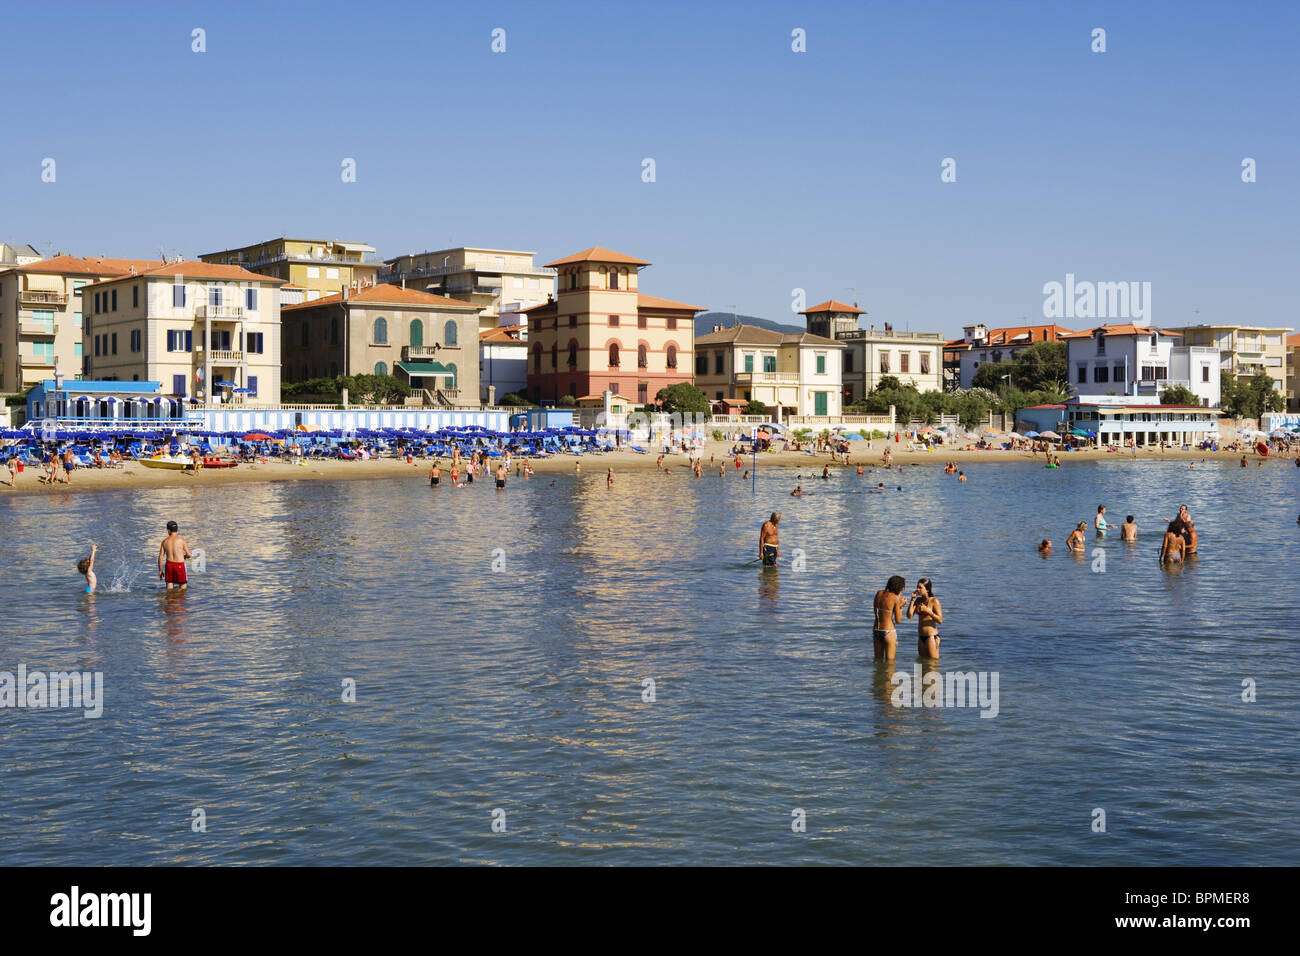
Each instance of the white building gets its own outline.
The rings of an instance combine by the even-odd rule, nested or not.
[[[505,395],[512,393],[526,395],[527,380],[528,344],[526,340],[526,326],[515,323],[479,332],[480,362],[480,399],[484,404],[495,405]]]
[[[1218,352],[1214,348],[1179,346],[1180,334],[1151,327],[1128,325],[1110,325],[1061,335],[1061,339],[1066,342],[1071,385],[1076,393],[1158,397],[1164,390],[1176,384],[1195,393],[1203,407],[1217,408],[1220,398]]]

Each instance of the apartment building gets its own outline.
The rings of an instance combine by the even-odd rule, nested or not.
[[[1071,375],[1071,386],[1076,393],[1159,397],[1169,386],[1178,385],[1188,389],[1196,395],[1202,407],[1218,408],[1220,398],[1220,363],[1215,348],[1179,344],[1180,333],[1146,326],[1110,325],[1066,334],[1062,337],[1067,345],[1067,360]]]
[[[83,287],[86,376],[103,381],[157,381],[172,398],[191,398],[206,404],[232,403],[275,405],[280,402],[280,325],[279,280],[231,266],[191,261],[180,261],[113,278],[104,278]]]
[[[1278,392],[1286,393],[1286,371],[1287,335],[1295,330],[1288,328],[1236,325],[1229,324],[1200,324],[1172,328],[1168,331],[1181,333],[1183,345],[1213,348],[1218,351],[1220,374],[1224,377],[1231,376],[1240,380],[1249,379],[1262,372],[1270,375]]]
[[[161,266],[161,261],[101,257],[85,258],[61,254],[45,259],[34,259],[16,246],[13,265],[0,269],[0,392],[16,393],[59,375],[72,381],[86,374],[83,345],[85,304],[82,289],[95,281]]]
[[[406,380],[427,404],[479,405],[479,343],[478,308],[473,304],[387,283],[344,290],[339,294],[283,308],[283,375],[286,382],[344,375],[392,375]]]
[[[575,398],[609,391],[642,404],[651,402],[661,388],[691,380],[695,314],[705,308],[639,293],[639,273],[651,263],[600,247],[593,247],[546,264],[557,271],[558,293],[553,300],[527,310],[529,351],[528,390],[532,401],[556,401],[565,393]]]
[[[206,263],[232,265],[262,275],[279,279],[302,290],[303,301],[311,301],[338,293],[342,287],[375,284],[381,264],[374,248],[366,243],[323,239],[297,239],[281,237],[247,246],[201,255],[198,260]]]
[[[380,282],[406,285],[436,295],[463,300],[479,307],[480,332],[499,326],[502,312],[526,312],[529,308],[546,303],[555,293],[556,268],[534,265],[534,252],[462,247],[399,256],[386,261],[380,275]]]
[[[1297,356],[1297,352],[1300,348],[1300,333],[1287,336],[1286,340],[1287,412],[1295,412],[1300,411],[1300,360]]]

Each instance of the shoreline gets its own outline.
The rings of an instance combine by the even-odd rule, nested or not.
[[[147,468],[133,462],[116,469],[76,468],[69,484],[46,485],[39,483],[40,469],[29,466],[12,486],[0,479],[0,496],[243,483],[324,480],[357,480],[402,477],[426,479],[433,460],[416,459],[414,464],[388,458],[367,461],[307,460],[302,464],[269,460],[265,463],[242,463],[236,468],[200,470],[198,474]],[[611,466],[616,474],[656,470],[657,454],[624,451],[529,460],[536,474],[574,473],[576,461],[581,463],[581,474],[603,474]],[[959,469],[978,464],[1013,463],[1042,468],[1045,460],[1020,451],[961,451],[940,448],[933,452],[897,450],[898,446],[890,443],[894,467],[943,466],[946,461],[955,461]],[[1238,462],[1242,453],[1219,451],[1139,451],[1135,460],[1128,452],[1085,451],[1060,453],[1062,470],[1075,463],[1105,461],[1137,463],[1184,460],[1187,464]],[[828,453],[765,452],[759,456],[758,470],[774,468],[863,468],[880,471],[884,442],[880,440],[873,449],[851,452],[849,465],[831,461]],[[752,465],[752,456],[743,455],[739,471],[731,462],[728,443],[709,440],[702,452],[705,477],[725,462],[728,474],[743,475]],[[1246,455],[1253,468],[1256,462],[1294,467],[1295,455],[1274,454],[1264,459],[1252,451]],[[689,471],[687,455],[679,453],[666,456],[664,466],[674,471]],[[444,475],[450,470],[450,458],[439,459]],[[475,482],[491,483],[489,475]]]

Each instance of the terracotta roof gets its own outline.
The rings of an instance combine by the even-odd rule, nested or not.
[[[103,257],[80,257],[68,255],[59,255],[15,268],[15,271],[44,274],[62,273],[71,274],[105,276],[117,276],[129,274],[133,266],[138,273],[163,266],[163,262],[159,260],[130,259]]]
[[[1287,337],[1286,342],[1288,347],[1293,347],[1300,346],[1300,332]]]
[[[629,256],[601,247],[596,246],[562,258],[546,264],[547,267],[552,267],[581,262],[599,262],[636,265],[651,265],[646,261]]]
[[[865,310],[839,302],[835,300],[829,300],[825,302],[807,309],[798,314],[809,314],[827,312],[840,312],[858,314],[867,314]]]
[[[99,280],[96,284],[101,285],[143,277],[168,277],[177,276],[188,279],[218,279],[230,281],[252,281],[282,284],[284,280],[250,272],[238,266],[206,263],[195,260],[186,260],[163,265],[155,263],[154,267],[134,274],[119,274],[112,277]]]
[[[481,307],[463,301],[444,297],[412,289],[404,289],[394,284],[381,284],[365,287],[355,291],[349,289],[347,303],[352,304],[376,304],[402,306],[420,306],[471,312],[479,312]],[[338,304],[343,301],[342,292],[311,301],[283,306],[281,312]]]
[[[697,312],[705,311],[705,307],[696,306],[684,303],[638,293],[638,309],[656,309],[677,310]]]
[[[782,344],[788,345],[793,344],[847,348],[846,343],[809,333],[785,333],[782,337]]]
[[[500,342],[512,342],[523,344],[520,336],[523,330],[523,326],[501,326],[479,332],[479,341]]]
[[[991,346],[1000,345],[1021,344],[1015,341],[1022,336],[1027,336],[1026,344],[1035,343],[1041,341],[1051,341],[1072,333],[1070,329],[1056,325],[1040,325],[1036,326],[1007,327],[988,330],[986,344]]]
[[[1125,325],[1105,325],[1086,330],[1079,331],[1060,336],[1063,339],[1092,337],[1097,331],[1102,331],[1103,335],[1109,336],[1114,335],[1148,335],[1153,333],[1175,337],[1181,337],[1181,333],[1167,331],[1147,326],[1138,326],[1131,324]]]

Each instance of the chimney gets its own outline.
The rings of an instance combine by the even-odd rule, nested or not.
[[[341,290],[342,294],[342,300],[345,304],[348,299],[349,289],[347,285],[344,285]]]
[[[406,288],[406,278],[404,273],[401,280],[401,287],[404,292]]]

